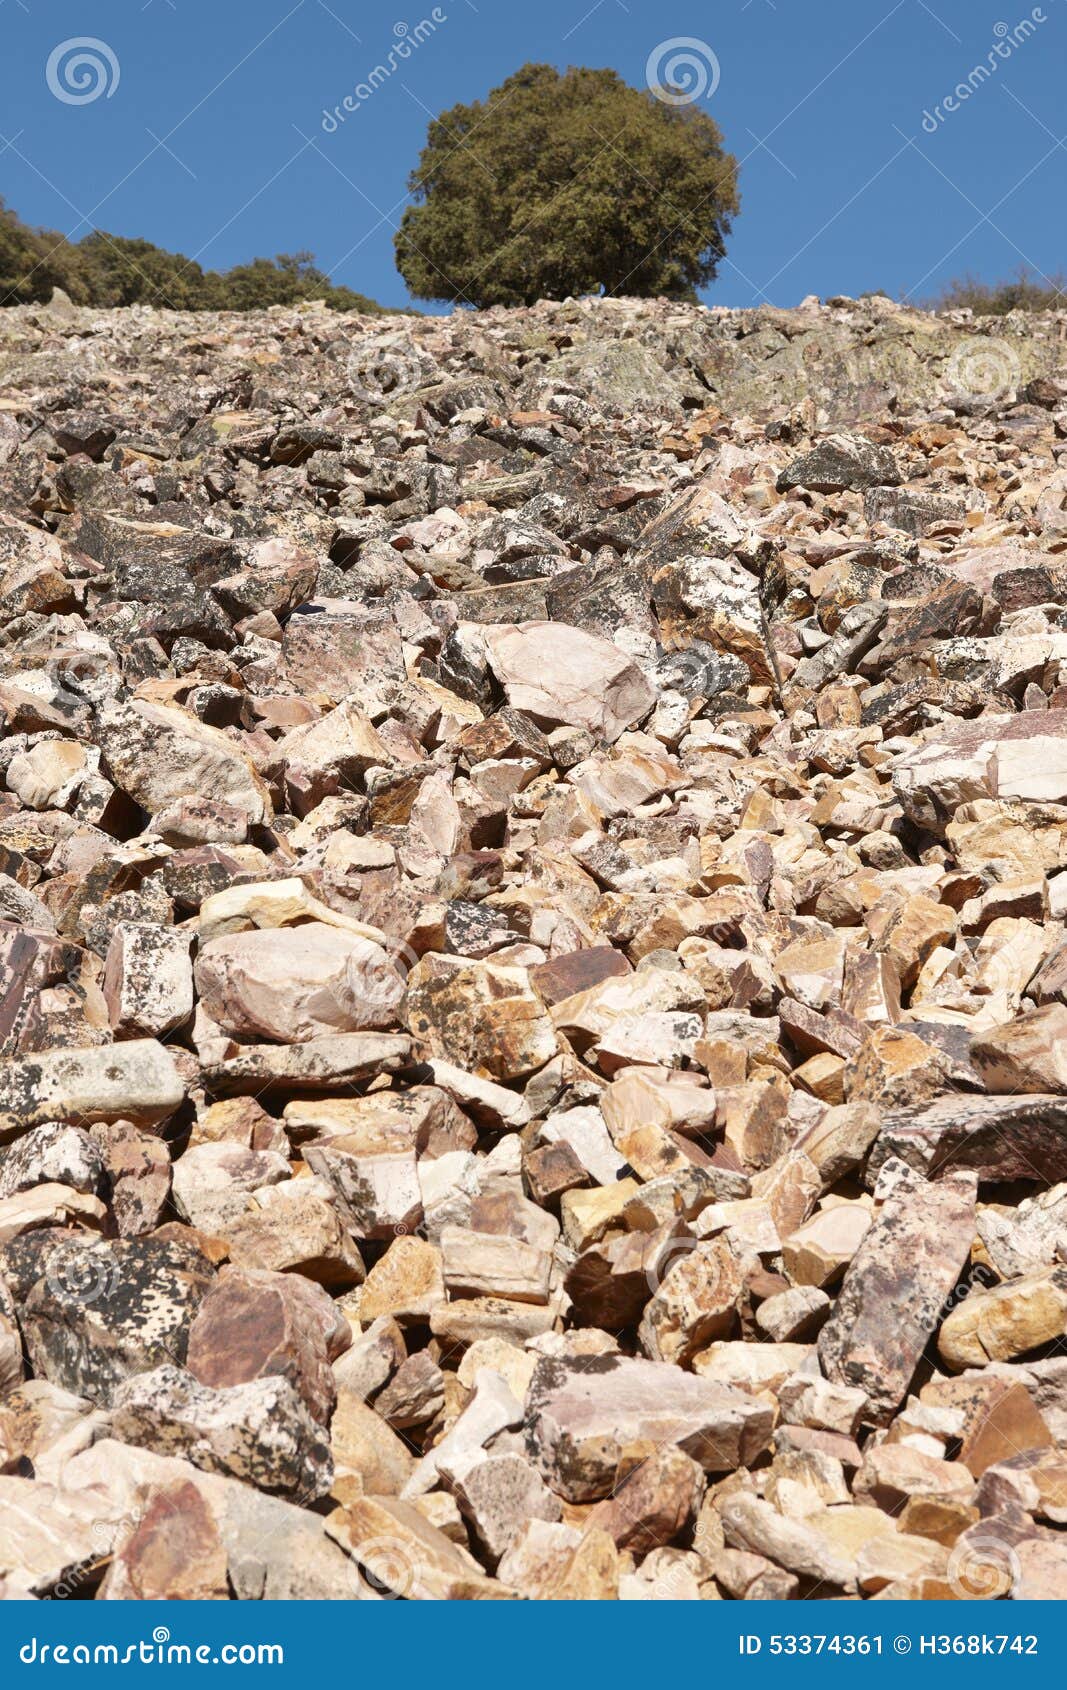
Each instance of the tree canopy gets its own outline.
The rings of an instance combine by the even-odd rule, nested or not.
[[[413,197],[395,238],[398,268],[415,297],[485,306],[531,304],[537,299],[601,292],[690,299],[714,277],[739,202],[736,159],[724,150],[719,127],[704,110],[628,86],[614,71],[527,64],[479,102],[455,105],[430,123],[427,142],[408,184]]]
[[[25,225],[0,199],[0,305],[47,301],[56,285],[64,289],[75,303],[106,308],[141,303],[179,310],[248,310],[318,298],[340,311],[380,312],[382,308],[364,295],[333,285],[307,252],[257,259],[224,272],[204,271],[198,263],[142,240],[93,231],[78,242],[70,242],[62,234]]]

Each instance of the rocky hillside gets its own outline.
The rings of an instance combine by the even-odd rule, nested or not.
[[[1067,317],[931,318],[879,298],[746,313],[614,300],[381,323],[308,308],[227,317],[24,307],[0,315],[0,1573],[8,1595],[154,1598],[1067,1596],[1067,1514]]]

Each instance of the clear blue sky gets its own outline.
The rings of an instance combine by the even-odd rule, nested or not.
[[[722,0],[698,5],[666,0],[440,0],[440,23],[334,134],[322,132],[322,109],[335,107],[434,8],[429,0],[0,0],[0,195],[26,219],[77,236],[91,224],[182,251],[209,268],[308,247],[337,280],[397,306],[408,301],[394,264],[391,238],[431,112],[482,96],[526,60],[613,67],[632,83],[643,85],[650,53],[675,36],[702,41],[718,63],[718,82],[707,104],[741,162],[742,211],[709,302],[742,305],[872,289],[924,297],[962,270],[1001,279],[1025,263],[1047,275],[1067,267],[1064,77],[1067,70],[1067,0],[1043,0],[1027,39],[1015,27],[1034,13],[1029,0]],[[50,53],[74,37],[95,37],[109,46],[120,71],[114,93],[77,105],[55,97],[45,77]],[[978,65],[987,67],[962,100],[951,93]]]

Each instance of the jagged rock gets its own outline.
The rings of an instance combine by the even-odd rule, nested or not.
[[[126,1381],[113,1395],[112,1434],[120,1440],[167,1455],[178,1455],[204,1471],[229,1475],[270,1493],[297,1496],[307,1504],[327,1492],[332,1481],[332,1465],[322,1434],[288,1380],[275,1376],[219,1389],[206,1388],[182,1369],[169,1364]]]
[[[578,1527],[532,1519],[525,1524],[502,1559],[497,1570],[501,1581],[529,1599],[556,1600],[615,1600],[619,1593],[619,1558],[611,1536],[599,1529]]]
[[[171,1054],[155,1040],[134,1040],[116,1047],[101,1046],[54,1051],[9,1061],[0,1066],[0,1138],[6,1141],[32,1127],[53,1121],[81,1124],[125,1120],[144,1126],[159,1124],[179,1108],[186,1090]]]
[[[962,1434],[959,1460],[977,1479],[988,1469],[1018,1456],[1020,1452],[1039,1451],[1054,1445],[1052,1433],[1025,1386],[1005,1378],[993,1377],[991,1372],[979,1374],[971,1372],[959,1378],[932,1380],[920,1393],[921,1400],[959,1413],[962,1419]]]
[[[423,1207],[415,1156],[411,1151],[366,1155],[349,1152],[343,1138],[321,1146],[310,1146],[305,1153],[309,1167],[329,1186],[352,1235],[359,1240],[387,1240],[414,1230],[421,1224]]]
[[[144,1236],[160,1224],[170,1194],[171,1182],[171,1164],[168,1145],[148,1133],[142,1132],[127,1121],[96,1124],[90,1133],[100,1150],[110,1184],[110,1203],[117,1231],[121,1237]]]
[[[385,937],[379,930],[336,910],[313,895],[299,878],[287,876],[280,879],[233,885],[203,900],[200,906],[197,925],[201,944],[232,934],[255,930],[284,928],[294,924],[318,922],[378,943]]]
[[[338,1389],[337,1405],[330,1423],[331,1450],[338,1475],[357,1474],[366,1492],[381,1496],[399,1496],[410,1478],[416,1464],[405,1442],[374,1409],[360,1399],[353,1391],[342,1385]]]
[[[772,1429],[771,1409],[743,1393],[689,1376],[662,1363],[608,1355],[571,1362],[547,1358],[538,1364],[527,1398],[527,1448],[550,1488],[569,1501],[593,1501],[609,1493],[626,1449],[649,1442],[676,1444],[708,1472],[726,1472],[753,1459],[766,1445]]]
[[[635,664],[610,642],[562,622],[531,622],[518,625],[497,624],[482,631],[491,667],[504,688],[510,707],[526,712],[538,723],[553,727],[563,725],[587,729],[596,738],[612,742],[648,712],[656,694]]]
[[[5,1243],[43,1227],[58,1227],[82,1225],[89,1229],[103,1229],[107,1220],[106,1206],[98,1199],[59,1184],[45,1183],[0,1201],[0,1242]]]
[[[965,1172],[949,1173],[936,1182],[925,1183],[904,1168],[848,1268],[834,1311],[818,1338],[818,1354],[827,1378],[862,1389],[869,1401],[871,1417],[879,1424],[890,1418],[905,1395],[923,1351],[968,1258],[975,1228],[976,1177]]]
[[[981,1033],[972,1041],[971,1059],[988,1090],[996,1094],[1026,1092],[1054,1093],[1067,1091],[1067,1008],[1058,1003],[1048,1004],[998,1028]]]
[[[106,1176],[104,1159],[89,1133],[82,1128],[52,1123],[28,1132],[5,1151],[0,1151],[0,1200],[52,1181],[75,1191],[98,1195],[105,1189]]]
[[[178,1480],[157,1487],[129,1534],[119,1533],[113,1558],[97,1594],[101,1600],[216,1600],[228,1597],[227,1560],[224,1543],[209,1504],[197,1484]]]
[[[782,1241],[782,1261],[786,1272],[795,1285],[822,1288],[837,1285],[860,1249],[871,1224],[871,1213],[864,1204],[848,1202],[824,1207]]]
[[[508,1598],[513,1593],[503,1584],[486,1577],[473,1557],[425,1519],[412,1504],[384,1497],[367,1498],[335,1511],[327,1519],[326,1528],[331,1537],[355,1558],[372,1587],[384,1595],[411,1600],[483,1599]]]
[[[433,1488],[444,1471],[462,1471],[466,1463],[479,1455],[500,1433],[520,1427],[523,1421],[523,1407],[514,1397],[502,1376],[485,1367],[476,1375],[474,1391],[467,1405],[442,1439],[429,1450],[416,1465],[401,1494],[406,1498],[418,1497]]]
[[[705,1477],[699,1463],[675,1445],[666,1445],[639,1461],[632,1472],[623,1479],[614,1495],[597,1504],[590,1513],[587,1531],[605,1530],[619,1549],[638,1553],[651,1551],[683,1534],[698,1512],[705,1488]]]
[[[975,1492],[974,1478],[961,1463],[949,1462],[903,1444],[885,1444],[872,1449],[865,1457],[855,1481],[854,1494],[896,1516],[911,1499],[947,1501],[967,1506],[972,1500]]]
[[[756,1312],[756,1324],[777,1344],[801,1340],[813,1335],[820,1329],[831,1309],[831,1301],[827,1293],[815,1286],[797,1286],[765,1299]]]
[[[399,1320],[425,1320],[445,1299],[441,1250],[435,1245],[418,1237],[399,1235],[370,1271],[360,1293],[359,1306],[362,1320],[371,1321],[390,1314]]]
[[[404,1359],[385,1388],[376,1399],[376,1411],[391,1425],[400,1429],[424,1425],[436,1419],[444,1407],[446,1386],[443,1372],[428,1351],[422,1351]]]
[[[888,448],[876,445],[862,435],[842,433],[828,436],[809,452],[798,457],[783,470],[777,480],[778,489],[783,492],[795,487],[806,487],[822,492],[879,487],[899,483],[902,479],[901,471],[892,452]]]
[[[4,1545],[0,1558],[0,1572],[17,1588],[37,1597],[76,1590],[102,1568],[120,1528],[120,1512],[101,1511],[100,1500],[87,1495],[68,1495],[54,1486],[27,1478],[5,1475],[0,1476],[0,1536]]]
[[[1011,1359],[1060,1339],[1067,1330],[1067,1267],[1061,1267],[1006,1283],[985,1291],[975,1291],[947,1317],[940,1329],[937,1348],[947,1366],[957,1369]]]
[[[327,1092],[341,1090],[406,1063],[412,1044],[405,1036],[370,1033],[327,1035],[294,1046],[256,1045],[242,1047],[238,1054],[207,1065],[204,1077],[216,1092],[262,1095],[281,1091],[290,1096],[296,1091]]]
[[[224,733],[180,709],[141,700],[110,706],[98,714],[96,730],[106,764],[118,786],[146,810],[153,812],[190,792],[227,804],[247,815],[253,825],[271,818],[270,796],[250,761]]]
[[[1067,1190],[1062,1186],[1056,1186],[1036,1197],[1024,1199],[1017,1209],[988,1205],[981,1209],[978,1218],[978,1233],[990,1261],[997,1274],[1005,1278],[1020,1277],[1030,1272],[1037,1271],[1061,1258],[1067,1214]]]
[[[284,1184],[259,1186],[238,1217],[225,1226],[231,1261],[238,1266],[299,1273],[333,1291],[345,1290],[365,1280],[364,1262],[326,1188],[314,1181],[301,1179]]]
[[[639,1339],[645,1352],[652,1360],[685,1364],[711,1340],[728,1333],[735,1322],[743,1285],[743,1266],[727,1243],[715,1239],[704,1242],[693,1241],[692,1247],[679,1253],[673,1262],[668,1260],[665,1276],[646,1305],[639,1328]]]
[[[890,1158],[900,1159],[928,1176],[938,1176],[949,1168],[970,1169],[985,1183],[1037,1179],[1053,1182],[1067,1178],[1067,1103],[1061,1096],[1043,1095],[998,1097],[977,1097],[948,1094],[933,1101],[886,1114],[868,1164],[868,1177],[875,1178]]]
[[[136,1597],[139,1587],[152,1592],[172,1574],[190,1580],[198,1596],[218,1575],[220,1545],[227,1584],[237,1600],[358,1599],[365,1589],[351,1561],[329,1537],[322,1516],[278,1497],[266,1495],[237,1480],[199,1471],[186,1461],[127,1446],[105,1437],[63,1466],[64,1491],[92,1498],[99,1518],[101,1485],[113,1499],[123,1536],[119,1537],[122,1579],[110,1595]],[[178,1568],[167,1562],[167,1522],[176,1507],[170,1530]],[[145,1514],[144,1498],[162,1492],[165,1500]],[[201,1501],[194,1506],[187,1485]]]
[[[294,927],[249,932],[211,940],[201,948],[194,973],[203,1010],[227,1031],[242,1039],[274,1039],[288,1043],[303,1043],[320,1036],[394,1025],[403,985],[398,975],[391,976],[386,952],[368,940],[313,921]]]
[[[192,969],[187,938],[182,933],[142,923],[119,922],[113,929],[107,953],[102,987],[115,1037],[148,1036],[161,1038],[191,1019],[194,1002]]]
[[[728,1541],[732,1546],[763,1555],[778,1565],[807,1579],[847,1590],[855,1587],[856,1571],[854,1558],[809,1523],[786,1518],[768,1503],[751,1494],[742,1494],[725,1500],[722,1510],[723,1525]]]
[[[1061,804],[1067,797],[1067,710],[1046,710],[955,725],[942,735],[901,756],[893,772],[894,789],[907,815],[915,822],[940,833],[961,807],[987,798]]]
[[[439,1468],[490,1567],[494,1569],[527,1523],[533,1520],[559,1521],[562,1505],[546,1486],[529,1461],[518,1452],[457,1459]]]
[[[276,1376],[287,1379],[316,1422],[327,1424],[334,1405],[337,1390],[329,1363],[351,1343],[351,1330],[324,1292],[309,1281],[292,1275],[230,1266],[222,1271],[200,1306],[188,1332],[187,1361],[188,1371],[203,1385],[221,1388]]]
[[[290,1177],[288,1158],[275,1151],[246,1149],[242,1146],[223,1142],[192,1146],[173,1165],[171,1191],[175,1207],[182,1218],[203,1232],[227,1236],[231,1226],[247,1211],[250,1194]]]
[[[445,955],[421,959],[409,976],[405,1004],[407,1027],[431,1055],[473,1070],[476,1075],[495,1081],[513,1080],[539,1068],[557,1053],[556,1031],[543,1005],[530,986],[526,969],[488,962],[482,963]]]
[[[42,1379],[33,1379],[15,1385],[5,1394],[0,1412],[0,1463],[5,1471],[16,1473],[27,1460],[42,1471],[58,1450],[69,1455],[89,1446],[107,1425],[107,1411],[95,1410],[90,1402]]]
[[[617,1233],[594,1242],[581,1251],[567,1273],[565,1288],[578,1321],[608,1330],[636,1326],[655,1288],[661,1283],[670,1264],[695,1243],[681,1223],[668,1222],[651,1232]]]
[[[36,1375],[95,1402],[107,1404],[122,1381],[170,1361],[184,1363],[193,1318],[213,1279],[209,1265],[194,1247],[138,1238],[109,1243],[81,1234],[65,1237],[44,1233],[34,1238],[32,1255],[20,1268],[29,1284],[20,1313],[20,1323]]]

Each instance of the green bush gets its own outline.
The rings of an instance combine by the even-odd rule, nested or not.
[[[479,306],[532,304],[535,300],[603,291],[691,300],[714,277],[738,203],[736,159],[724,151],[718,125],[694,104],[672,104],[648,90],[631,89],[612,70],[569,69],[563,75],[550,66],[529,64],[492,91],[484,102],[454,106],[430,123],[426,145],[408,185],[416,203],[406,210],[395,240],[398,268],[416,298],[461,301]]]
[[[225,272],[205,271],[196,262],[147,242],[95,231],[74,244],[55,232],[30,228],[0,201],[0,306],[48,301],[55,286],[63,288],[76,303],[108,308],[140,302],[178,310],[247,310],[321,299],[337,310],[381,314],[384,309],[367,297],[346,288],[334,286],[306,252],[253,261]]]

